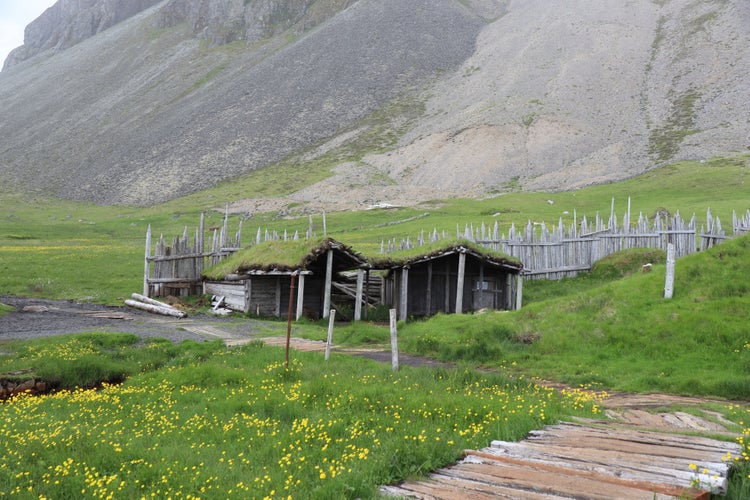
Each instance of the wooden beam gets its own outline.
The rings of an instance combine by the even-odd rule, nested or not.
[[[333,250],[329,249],[327,253],[327,259],[325,279],[324,297],[323,312],[323,318],[328,318],[330,310],[331,304],[331,291],[332,283],[333,261]]]
[[[401,283],[399,299],[399,319],[405,321],[407,320],[408,316],[408,281],[409,267],[401,267]]]
[[[296,313],[296,321],[300,320],[303,314],[304,306],[304,298],[305,278],[305,274],[301,274],[299,277],[298,286],[297,296]]]
[[[459,253],[458,270],[457,284],[456,293],[456,305],[455,310],[456,314],[461,314],[463,311],[463,295],[464,287],[465,271],[466,255],[463,251]]]
[[[364,271],[361,269],[357,269],[357,278],[356,291],[355,302],[354,321],[360,321],[362,314],[362,297],[363,293]]]
[[[427,265],[427,279],[426,302],[426,308],[427,316],[432,316],[432,284],[433,262],[429,261]]]
[[[450,258],[445,258],[445,274],[444,300],[444,313],[450,313]]]
[[[484,273],[484,264],[480,262],[479,278],[478,295],[480,305],[484,304],[483,298],[484,292],[484,279],[485,281]],[[495,302],[496,296],[493,296],[493,305],[492,303],[493,310],[496,306]]]
[[[252,280],[248,278],[245,282],[245,288],[244,292],[245,294],[244,299],[244,303],[243,312],[248,313],[250,312],[252,292]]]
[[[281,280],[279,276],[277,276],[276,279],[275,302],[275,317],[280,317],[281,311]]]
[[[505,291],[504,295],[505,299],[505,310],[511,310],[514,302],[512,296],[512,277],[510,273],[507,272],[505,282],[506,282],[505,287]]]
[[[519,311],[522,307],[523,295],[523,277],[520,273],[517,276],[517,282],[515,302],[515,309]]]
[[[368,305],[365,309],[364,316],[366,320],[368,316],[369,304],[370,300],[369,296],[370,280],[370,271],[368,268],[365,272],[365,301]],[[383,295],[381,290],[381,300]]]

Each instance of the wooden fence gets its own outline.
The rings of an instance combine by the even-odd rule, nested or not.
[[[572,223],[566,227],[561,218],[556,226],[549,227],[544,223],[529,223],[519,230],[513,225],[507,234],[500,234],[497,221],[491,229],[483,223],[478,226],[466,225],[462,232],[457,225],[455,237],[465,239],[518,258],[524,265],[524,276],[531,279],[557,279],[590,270],[596,261],[614,252],[632,248],[660,248],[666,250],[668,243],[674,244],[676,258],[710,248],[729,238],[750,232],[750,209],[740,216],[733,212],[732,234],[724,234],[720,220],[707,211],[706,227],[697,232],[695,215],[686,223],[678,212],[673,216],[658,214],[651,221],[640,213],[636,222],[631,222],[630,200],[627,212],[620,223],[615,213],[613,201],[610,217],[606,220],[598,215],[590,222],[585,216],[579,221],[574,211]],[[222,226],[207,228],[213,234],[206,250],[205,233],[205,216],[201,214],[200,225],[191,239],[186,227],[182,236],[175,238],[168,245],[163,236],[153,245],[150,225],[147,232],[146,243],[143,295],[150,297],[201,295],[203,270],[218,263],[242,247],[242,220],[234,237],[229,237],[228,214],[226,210]],[[381,253],[388,253],[454,237],[447,232],[422,231],[414,241],[409,238],[399,241],[393,240],[381,242]],[[293,240],[314,238],[313,221],[310,216],[309,227],[304,235],[258,229],[250,245],[269,240]],[[325,236],[327,232],[324,212],[322,228]]]
[[[242,221],[233,240],[228,237],[228,214],[226,214],[222,226],[209,228],[209,231],[213,233],[209,251],[205,251],[205,215],[201,214],[200,224],[191,239],[186,226],[182,236],[176,237],[168,245],[162,234],[152,249],[152,233],[149,225],[146,238],[143,296],[152,297],[202,295],[202,275],[204,268],[215,265],[241,247]]]
[[[181,296],[198,295],[203,293],[202,276],[204,269],[215,265],[242,248],[242,218],[235,236],[230,239],[228,208],[221,226],[205,228],[205,214],[201,214],[199,226],[191,239],[186,226],[182,236],[173,239],[168,245],[163,236],[153,245],[151,226],[147,229],[145,255],[143,295],[150,297]],[[255,244],[271,240],[299,240],[301,235],[297,232],[293,233],[263,230],[259,227],[255,236],[250,243]],[[310,216],[309,227],[304,237],[308,239],[316,237],[313,227],[313,220]],[[205,236],[207,232],[213,233],[206,251]],[[323,212],[323,232],[326,233],[326,218]]]
[[[530,221],[520,231],[513,224],[507,234],[500,234],[497,221],[491,229],[483,223],[478,226],[466,225],[462,232],[457,226],[455,237],[465,239],[517,258],[524,264],[524,276],[529,279],[558,279],[575,275],[582,271],[589,271],[594,263],[604,257],[618,251],[634,248],[658,248],[666,251],[668,244],[674,245],[676,258],[709,248],[728,238],[750,231],[750,209],[742,218],[733,213],[733,235],[724,235],[719,217],[713,217],[709,209],[707,213],[707,228],[701,228],[698,244],[695,214],[686,223],[678,212],[672,216],[659,213],[651,221],[641,213],[635,222],[631,222],[630,200],[627,211],[620,224],[615,213],[613,200],[612,210],[609,218],[605,220],[597,214],[594,220],[590,221],[584,216],[579,222],[575,211],[572,224],[566,228],[561,218],[556,226],[549,227],[544,223],[534,223]],[[422,231],[414,241],[408,238],[399,242],[393,240],[381,242],[381,254],[420,246],[453,237],[444,231],[434,229],[430,232]]]

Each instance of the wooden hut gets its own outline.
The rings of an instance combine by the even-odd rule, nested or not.
[[[361,304],[366,301],[362,291],[368,266],[364,258],[350,248],[330,238],[320,240],[268,241],[239,251],[204,274],[204,293],[224,297],[225,306],[234,310],[268,316],[287,317],[292,282],[295,286],[293,298],[294,315],[298,320],[303,314],[316,318],[327,317],[333,305],[332,298],[335,289],[345,287],[338,284],[341,274],[346,271],[356,271],[356,292],[352,292],[354,304],[355,320],[361,313]]]
[[[388,269],[384,289],[384,302],[397,309],[399,320],[405,320],[410,316],[429,316],[439,313],[460,313],[488,309],[511,310],[521,308],[523,263],[514,258],[467,241],[459,241],[452,243],[444,243],[440,246],[416,255],[393,256],[374,263],[375,268]]]

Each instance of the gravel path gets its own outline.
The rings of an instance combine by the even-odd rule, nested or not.
[[[97,332],[111,332],[132,333],[144,338],[165,338],[175,342],[186,340],[204,341],[219,338],[227,340],[252,338],[262,335],[268,335],[279,328],[279,324],[244,318],[240,320],[199,314],[183,319],[165,317],[130,308],[77,303],[72,301],[36,299],[12,296],[0,296],[0,303],[14,307],[15,311],[0,317],[0,340],[25,339],[74,333]]]

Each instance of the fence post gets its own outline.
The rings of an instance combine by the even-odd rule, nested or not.
[[[293,312],[294,294],[295,288],[296,272],[291,274],[290,281],[290,291],[288,307],[288,316],[287,329],[286,340],[285,361],[285,365],[288,369],[289,361],[289,356],[291,333],[291,327]]]
[[[143,295],[149,297],[149,286],[148,282],[150,271],[149,259],[150,255],[151,239],[151,225],[149,224],[146,237],[145,252],[144,276],[143,289]]]
[[[665,291],[665,295],[664,295],[666,299],[671,299],[673,295],[674,278],[675,256],[675,250],[674,245],[670,243],[667,248],[667,267],[666,274]]]
[[[390,336],[391,340],[392,360],[392,365],[393,371],[398,371],[399,367],[399,361],[397,337],[397,313],[396,309],[389,309],[390,317]]]
[[[329,324],[326,344],[325,357],[326,362],[329,360],[332,343],[334,323],[335,320],[336,310],[331,308],[329,316]]]

